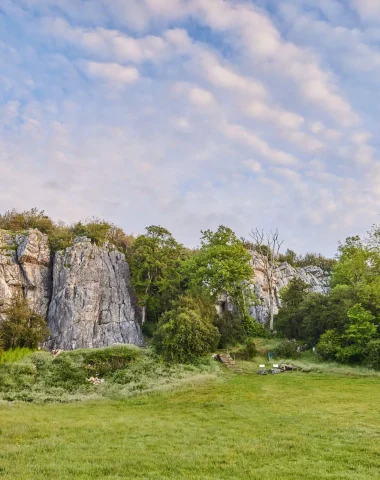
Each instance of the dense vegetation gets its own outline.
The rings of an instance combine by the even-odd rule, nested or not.
[[[197,376],[213,375],[217,374],[217,365],[209,359],[199,359],[191,365],[169,364],[164,362],[150,351],[130,346],[115,346],[101,349],[78,350],[61,353],[55,356],[48,352],[40,351],[33,352],[27,349],[21,349],[9,350],[5,355],[7,361],[0,361],[0,400],[13,401],[17,400],[31,402],[63,402],[79,400],[97,397],[122,398],[138,393],[171,387],[193,379]]]
[[[269,335],[268,331],[248,314],[249,308],[257,301],[252,292],[253,271],[249,263],[251,256],[248,249],[254,249],[267,259],[268,269],[285,261],[295,266],[316,265],[331,273],[331,289],[327,295],[310,292],[310,287],[297,278],[281,291],[282,307],[274,322],[274,330],[281,336],[299,343],[283,343],[283,352],[315,347],[320,359],[347,363],[362,363],[372,368],[380,369],[380,228],[374,226],[365,238],[351,237],[340,245],[335,259],[327,259],[319,254],[298,255],[289,249],[283,254],[278,252],[282,242],[276,237],[276,250],[266,243],[238,239],[231,229],[221,225],[216,231],[201,231],[200,247],[194,250],[187,249],[175,239],[169,231],[160,226],[147,227],[146,232],[136,237],[126,234],[119,228],[103,220],[94,219],[69,225],[54,222],[42,211],[33,209],[25,212],[9,211],[0,216],[0,229],[15,233],[23,232],[30,228],[37,228],[48,235],[52,251],[70,246],[76,236],[86,236],[99,246],[109,241],[125,253],[130,266],[132,283],[138,297],[144,332],[158,354],[168,362],[190,362],[216,348],[228,348],[238,344],[244,345],[250,338]],[[48,334],[46,324],[40,316],[32,312],[23,298],[16,298],[6,311],[7,319],[0,325],[0,341],[3,349],[19,347],[35,348]],[[230,308],[217,315],[214,306],[218,301]]]
[[[357,236],[348,238],[338,249],[337,260],[332,269],[331,290],[327,295],[311,293],[308,286],[299,280],[293,280],[281,293],[283,306],[276,319],[276,329],[288,338],[292,338],[302,341],[309,347],[315,347],[318,354],[323,360],[334,360],[344,363],[363,363],[369,367],[379,369],[380,365],[380,233],[379,227],[374,227],[364,239]]]

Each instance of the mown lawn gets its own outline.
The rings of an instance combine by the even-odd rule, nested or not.
[[[375,377],[349,377],[320,374],[289,373],[274,376],[238,375],[227,374],[224,379],[175,392],[136,397],[120,401],[101,401],[88,403],[32,405],[18,404],[0,406],[0,478],[16,480],[33,479],[253,479],[267,480],[330,479],[378,479],[380,475],[380,379]]]

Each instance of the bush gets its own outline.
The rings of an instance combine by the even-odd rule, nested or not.
[[[367,367],[372,369],[379,370],[380,370],[380,339],[376,339],[378,340],[373,340],[369,342],[366,348],[365,353],[365,363]]]
[[[319,356],[324,360],[334,360],[340,348],[341,344],[341,340],[340,336],[336,330],[330,329],[321,335],[320,340],[316,347],[316,351]]]
[[[294,340],[285,340],[278,345],[274,350],[275,356],[279,358],[289,358],[293,359],[299,357],[304,347],[304,343]]]
[[[203,316],[201,310],[197,304],[197,300],[190,297],[184,297],[170,310],[164,313],[160,318],[157,330],[153,339],[153,345],[156,352],[169,362],[188,363],[195,361],[197,358],[215,349],[219,343],[220,335],[217,329],[212,323],[211,319]]]
[[[245,341],[244,345],[237,350],[233,352],[235,357],[239,359],[250,361],[252,361],[257,354],[258,352],[254,340],[255,339],[249,338]]]
[[[142,332],[146,337],[151,338],[153,337],[155,332],[157,328],[157,323],[149,321],[146,321],[142,326]]]
[[[33,228],[38,230],[46,234],[50,234],[54,228],[53,221],[46,215],[44,211],[40,211],[36,208],[33,208],[29,211],[17,212],[15,209],[7,211],[4,214],[0,215],[0,229],[9,230],[15,232],[19,232]]]
[[[48,337],[49,331],[45,319],[39,314],[32,311],[29,306],[27,300],[21,296],[17,296],[12,301],[11,305],[4,310],[6,318],[0,325],[0,336],[2,345],[5,350],[17,347],[24,347],[32,349],[37,349],[38,345]]]
[[[215,319],[214,323],[218,330],[220,335],[219,348],[224,348],[235,345],[243,341],[246,336],[246,332],[244,328],[240,317],[237,315],[229,311],[224,311],[221,315],[217,315]]]
[[[262,324],[258,322],[252,317],[248,315],[246,315],[242,321],[243,327],[248,337],[253,337],[268,338],[268,332],[263,324]]]

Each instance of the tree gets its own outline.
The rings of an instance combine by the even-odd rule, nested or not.
[[[176,241],[168,230],[160,226],[151,226],[146,228],[146,234],[138,236],[132,245],[128,257],[130,263],[132,283],[135,289],[142,307],[142,323],[146,322],[147,312],[150,308],[152,316],[156,318],[169,306],[171,301],[180,293],[181,273],[180,266],[184,257],[184,251],[183,246]]]
[[[167,361],[172,362],[185,363],[192,362],[201,356],[213,350],[217,347],[220,337],[218,330],[211,322],[215,313],[211,314],[209,309],[205,310],[197,298],[183,297],[177,303],[173,305],[172,309],[162,314],[156,331],[153,340],[153,344],[155,351]]]
[[[276,288],[276,271],[279,264],[279,252],[283,242],[279,240],[279,234],[277,230],[266,234],[262,231],[256,228],[251,230],[250,234],[256,255],[254,259],[255,262],[263,272],[266,282],[269,294],[269,298],[270,306],[269,304],[270,316],[269,323],[270,331],[272,332],[274,328],[274,307]]]
[[[7,318],[0,323],[0,340],[5,350],[17,347],[26,347],[34,349],[49,336],[49,331],[45,319],[39,314],[31,310],[26,299],[20,295],[15,297],[9,307],[3,310]]]
[[[310,286],[300,279],[294,277],[287,286],[282,289],[280,293],[282,304],[279,312],[276,317],[276,329],[290,339],[302,339],[304,333],[303,322],[304,319],[302,313],[301,305],[310,290]]]
[[[216,232],[209,230],[202,232],[201,247],[196,254],[188,258],[184,265],[184,273],[188,281],[188,287],[194,292],[206,295],[215,302],[220,296],[224,295],[230,298],[243,318],[248,315],[248,309],[254,301],[254,296],[250,284],[253,277],[253,270],[249,262],[251,257],[245,248],[242,241],[238,239],[233,231],[225,226],[221,225]]]

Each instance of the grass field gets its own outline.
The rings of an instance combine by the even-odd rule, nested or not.
[[[120,401],[105,400],[67,404],[9,404],[0,406],[0,478],[14,480],[43,479],[240,479],[281,480],[312,479],[345,479],[349,480],[378,479],[380,474],[380,378],[372,377],[295,373],[262,377],[257,375],[235,375],[228,372],[224,377],[178,391],[139,396]]]

